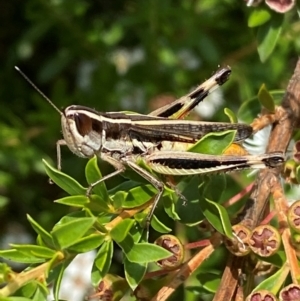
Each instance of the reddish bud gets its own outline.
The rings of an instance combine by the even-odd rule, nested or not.
[[[280,291],[279,297],[281,301],[300,301],[300,286],[295,284],[290,284],[290,285],[284,288]]]
[[[161,267],[165,269],[173,269],[179,266],[183,262],[184,256],[184,249],[182,244],[178,238],[172,235],[161,235],[154,243],[158,245],[173,253],[173,255],[165,259],[158,261],[157,264]]]
[[[249,295],[246,299],[246,301],[276,301],[278,300],[275,295],[270,292],[266,290],[261,290],[254,292]]]
[[[263,257],[267,257],[275,254],[278,250],[280,246],[281,242],[281,237],[277,229],[269,225],[263,225],[256,227],[252,232],[249,242],[250,247],[254,253],[258,255]]]
[[[249,247],[249,239],[251,232],[249,229],[242,225],[238,224],[239,225],[234,225],[232,228],[235,238],[231,240],[227,238],[224,241],[224,243],[227,248],[230,252],[236,256],[244,256],[248,254],[251,250]]]

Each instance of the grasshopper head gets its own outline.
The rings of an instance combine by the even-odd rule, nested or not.
[[[66,108],[63,112],[40,90],[18,67],[14,67],[36,91],[61,115],[61,120],[62,130],[64,138],[66,144],[72,152],[81,157],[91,157],[96,154],[101,150],[102,142],[102,122],[98,112],[87,107],[79,106],[70,106]]]
[[[66,108],[61,116],[62,133],[65,141],[70,150],[77,155],[81,157],[91,157],[96,154],[101,150],[102,142],[102,123],[99,117],[99,113],[87,107],[73,105]]]

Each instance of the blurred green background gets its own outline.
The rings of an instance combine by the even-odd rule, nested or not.
[[[236,112],[242,103],[256,94],[263,82],[270,89],[284,89],[293,71],[300,47],[299,22],[295,10],[283,16],[271,12],[273,18],[284,18],[280,37],[271,56],[262,64],[257,51],[257,29],[247,27],[248,17],[255,8],[249,8],[242,0],[184,0],[180,1],[160,0],[139,1],[135,0],[94,1],[74,0],[22,0],[1,1],[0,20],[1,24],[0,113],[0,218],[2,235],[7,229],[7,223],[14,221],[27,227],[26,212],[32,216],[47,229],[51,229],[54,223],[70,209],[52,202],[65,194],[57,187],[49,184],[42,165],[42,157],[56,165],[56,141],[62,137],[59,114],[13,69],[16,64],[60,109],[74,103],[95,108],[100,111],[131,110],[146,114],[154,109],[154,104],[165,96],[180,97],[209,76],[221,65],[231,65],[233,72],[230,81],[222,87],[226,103],[217,109],[211,119],[221,121],[226,119],[222,108],[226,106]],[[86,160],[78,158],[67,149],[63,149],[62,156],[63,170],[85,185],[84,170]],[[123,178],[119,177],[108,182],[108,187],[112,187]],[[106,164],[101,164],[101,170],[106,173],[113,169]]]

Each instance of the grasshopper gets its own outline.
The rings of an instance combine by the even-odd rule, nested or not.
[[[236,130],[235,141],[242,141],[251,135],[253,129],[245,124],[235,124],[216,122],[202,122],[176,119],[185,117],[193,108],[218,86],[226,82],[230,74],[230,68],[221,68],[208,80],[187,95],[147,115],[117,112],[102,113],[88,107],[72,105],[62,111],[30,81],[26,75],[16,67],[17,71],[40,93],[61,116],[62,131],[64,139],[57,141],[57,159],[58,169],[61,170],[61,146],[67,145],[71,151],[79,157],[90,158],[96,155],[113,166],[115,171],[103,177],[90,185],[87,191],[88,196],[97,184],[123,172],[128,166],[152,184],[158,191],[147,219],[147,224],[149,224],[155,208],[164,191],[165,184],[151,173],[140,166],[137,162],[141,160],[156,173],[167,175],[187,175],[204,174],[216,172],[227,172],[241,169],[254,168],[276,167],[284,161],[283,153],[264,154],[259,156],[241,156],[207,155],[185,151],[188,147],[196,142],[208,133],[230,130]]]

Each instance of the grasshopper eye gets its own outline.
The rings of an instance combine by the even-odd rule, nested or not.
[[[70,115],[67,117],[70,118],[74,120],[76,125],[77,130],[81,136],[84,136],[89,134],[92,130],[92,122],[91,118],[84,114],[78,113],[74,113],[76,114]]]

